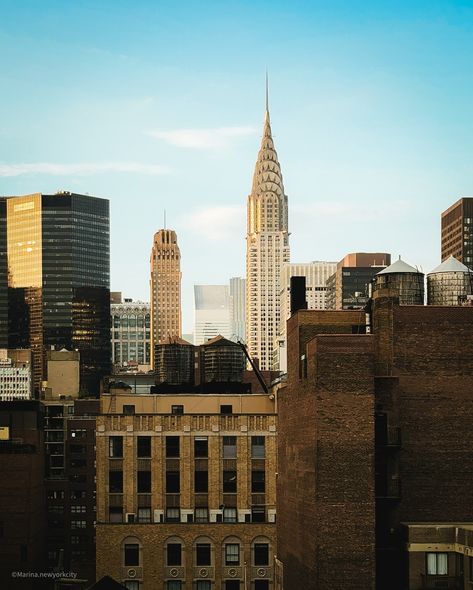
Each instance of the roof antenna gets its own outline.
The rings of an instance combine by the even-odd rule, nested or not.
[[[266,95],[266,112],[269,112],[269,89],[268,74],[268,70],[266,69],[265,85]]]

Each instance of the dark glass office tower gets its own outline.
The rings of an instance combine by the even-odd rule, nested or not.
[[[91,394],[98,393],[100,379],[111,370],[110,337],[110,303],[109,280],[110,259],[109,242],[109,200],[66,192],[52,195],[37,194],[7,198],[8,271],[9,281],[9,346],[31,346],[34,356],[35,386],[39,388],[41,380],[46,380],[45,351],[53,347],[79,350],[81,357],[81,389]]]
[[[6,222],[6,199],[1,197],[0,198],[0,348],[6,348],[8,345],[8,293],[7,288],[8,284],[7,273],[7,245]]]

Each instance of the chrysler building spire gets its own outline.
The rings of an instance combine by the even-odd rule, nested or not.
[[[271,370],[273,345],[276,337],[280,318],[279,287],[282,264],[289,261],[288,226],[288,213],[287,196],[285,195],[281,170],[273,140],[270,121],[268,98],[268,82],[266,76],[266,108],[262,139],[254,171],[252,189],[248,199],[247,256],[247,338],[249,353],[260,360],[260,367],[264,370]]]

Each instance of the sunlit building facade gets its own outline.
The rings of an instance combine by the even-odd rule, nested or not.
[[[134,365],[143,367],[150,365],[150,307],[149,303],[137,301],[135,302],[130,299],[125,299],[124,302],[116,303],[111,303],[112,331],[112,362],[115,367],[121,367]]]

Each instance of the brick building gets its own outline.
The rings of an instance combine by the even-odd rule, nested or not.
[[[276,419],[274,398],[264,394],[133,394],[128,390],[114,389],[102,395],[102,412],[97,421],[97,576],[110,575],[131,590],[195,590],[238,589],[265,590],[274,589],[275,525]]]
[[[444,261],[451,255],[470,268],[473,266],[473,197],[463,197],[453,204],[441,214],[441,260]]]
[[[278,558],[283,564],[285,589],[347,590],[445,588],[464,588],[473,572],[471,560],[446,541],[438,550],[439,537],[431,532],[442,523],[472,523],[473,519],[473,460],[469,435],[473,413],[473,307],[401,306],[391,292],[377,291],[371,309],[371,334],[355,333],[357,320],[355,311],[322,312],[301,310],[288,321],[289,366],[287,386],[279,393],[278,532]],[[406,547],[406,538],[415,535],[415,543]],[[415,527],[420,523],[430,523],[430,528]]]

